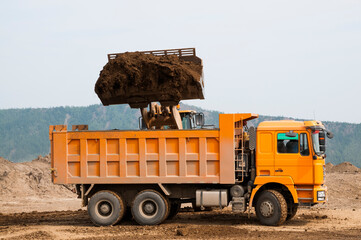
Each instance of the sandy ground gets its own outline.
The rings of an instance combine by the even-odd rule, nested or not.
[[[172,220],[168,220],[158,226],[139,226],[133,221],[128,219],[113,227],[95,227],[89,219],[85,208],[81,208],[81,201],[67,189],[62,196],[59,191],[55,195],[39,194],[28,194],[24,196],[17,191],[12,194],[0,194],[0,239],[238,239],[242,238],[255,239],[361,239],[361,173],[352,171],[344,172],[333,172],[326,174],[326,183],[329,189],[329,200],[327,204],[315,206],[311,208],[300,208],[295,218],[279,227],[270,227],[259,225],[253,210],[249,219],[247,214],[236,214],[231,212],[229,208],[222,210],[216,210],[209,212],[181,212]]]
[[[321,209],[301,209],[294,219],[279,227],[268,227],[259,225],[253,213],[249,220],[246,214],[233,214],[228,210],[197,213],[189,212],[180,213],[172,220],[168,220],[164,223],[158,226],[140,226],[129,220],[124,221],[119,225],[111,227],[95,227],[90,221],[85,210],[68,211],[35,212],[0,215],[0,238],[5,239],[179,239],[183,238],[192,239],[237,239],[241,238],[254,239],[259,239],[263,238],[272,239],[321,239],[325,238],[332,239],[360,239],[361,231],[361,209],[354,210],[349,209],[337,210]]]

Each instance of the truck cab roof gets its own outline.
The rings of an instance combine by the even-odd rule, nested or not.
[[[280,120],[278,121],[265,121],[260,123],[257,128],[259,130],[304,130],[312,126],[318,126],[323,127],[323,126],[322,122],[314,120],[310,121],[305,121],[285,120]]]

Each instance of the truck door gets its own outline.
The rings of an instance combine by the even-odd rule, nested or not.
[[[275,166],[275,176],[291,176],[295,184],[313,184],[313,171],[312,158],[310,154],[309,145],[309,137],[307,132],[296,132],[296,136],[292,137],[286,136],[286,132],[277,132],[275,136],[276,137]]]

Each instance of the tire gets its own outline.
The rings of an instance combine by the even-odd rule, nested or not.
[[[169,198],[165,197],[165,198],[167,205],[168,206],[166,215],[163,221],[167,219],[168,219],[171,209],[171,204]]]
[[[124,203],[121,197],[117,194],[111,191],[103,190],[105,191],[100,191],[93,195],[90,199],[88,206],[88,213],[92,222],[98,226],[108,226],[113,225],[119,222],[122,218],[125,212]]]
[[[284,223],[286,219],[287,215],[287,204],[285,199],[281,193],[275,190],[266,190],[262,192],[256,203],[256,214],[261,224],[271,226],[278,226]]]
[[[168,219],[172,219],[176,216],[180,209],[181,203],[177,202],[178,201],[173,201],[172,203],[171,201],[169,214],[167,218]]]
[[[298,209],[298,204],[296,204],[292,203],[292,205],[290,209],[288,209],[286,221],[288,221],[292,219],[296,214]]]
[[[145,190],[140,192],[136,195],[131,208],[132,214],[134,219],[138,224],[143,225],[155,225],[159,224],[165,220],[168,215],[169,211],[169,207],[168,202],[163,195],[158,192],[154,190]]]

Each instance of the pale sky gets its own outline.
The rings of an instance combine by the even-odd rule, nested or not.
[[[228,112],[250,112],[266,115],[281,116],[361,123],[361,0],[287,1],[100,1],[12,1],[0,1],[0,109],[33,107],[82,106],[101,103],[94,91],[94,86],[100,71],[107,61],[107,53],[189,47],[196,47],[197,55],[203,59],[205,79],[205,100],[183,101],[207,109]]]

